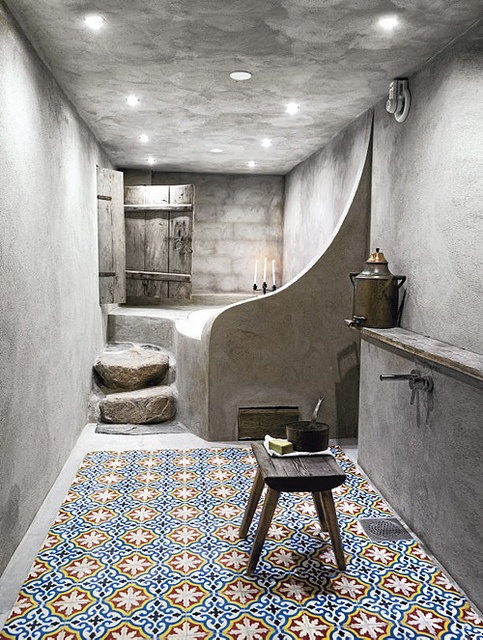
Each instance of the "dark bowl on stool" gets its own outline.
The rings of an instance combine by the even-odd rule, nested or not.
[[[292,442],[294,451],[316,452],[324,450],[328,448],[329,440],[329,426],[325,423],[306,421],[296,422],[286,425],[286,436],[289,441]]]

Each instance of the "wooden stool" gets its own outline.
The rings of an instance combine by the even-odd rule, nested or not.
[[[256,568],[267,533],[281,492],[311,492],[321,528],[329,532],[338,568],[343,571],[346,566],[337,518],[331,490],[344,482],[346,477],[333,457],[329,456],[279,457],[270,457],[262,443],[253,443],[252,449],[259,466],[251,490],[249,499],[239,533],[242,538],[246,537],[264,486],[267,485],[267,491],[262,510],[256,535],[250,555],[247,572],[251,574]]]

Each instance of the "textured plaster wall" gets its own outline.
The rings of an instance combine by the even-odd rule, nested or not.
[[[189,425],[190,431],[208,440],[210,433],[208,415],[208,341],[181,331],[177,335],[177,348],[176,352],[177,362],[177,374],[176,379],[179,398],[177,417],[183,424]]]
[[[483,40],[475,37],[467,45],[454,48],[411,78],[412,107],[407,121],[399,125],[385,110],[384,102],[378,103],[375,113],[373,199],[371,229],[371,244],[381,247],[387,258],[392,272],[407,275],[407,294],[402,322],[404,328],[483,354],[482,273],[483,219],[483,123],[481,106],[483,102]]]
[[[4,5],[0,2],[0,359],[2,366],[0,393],[0,572],[4,568],[63,465],[85,420],[91,383],[91,367],[94,356],[104,345],[104,323],[98,301],[97,260],[96,163],[109,163],[49,73],[16,27]]]
[[[483,545],[483,491],[482,478],[483,442],[481,435],[481,417],[483,413],[483,391],[428,367],[421,363],[362,341],[361,356],[361,380],[359,446],[359,462],[375,484],[408,525],[425,544],[479,608],[483,610],[483,563],[481,552]],[[428,412],[428,395],[420,392],[414,405],[410,405],[411,392],[407,382],[393,383],[379,381],[379,373],[408,373],[415,367],[424,375],[431,374],[434,381],[434,391]]]
[[[483,203],[483,122],[481,116],[483,93],[483,53],[480,29],[466,43],[455,46],[410,79],[413,104],[407,122],[398,125],[386,112],[382,103],[376,107],[373,163],[372,246],[379,245],[389,259],[391,271],[408,275],[408,295],[402,322],[404,328],[483,354],[482,275]],[[400,514],[481,609],[483,604],[481,549],[483,545],[482,433],[483,391],[454,379],[446,373],[434,372],[433,409],[426,418],[426,407],[411,406],[407,383],[380,383],[379,373],[408,373],[417,363],[373,345],[364,344],[362,352],[359,434],[359,460],[364,469]]]
[[[327,145],[298,166],[287,175],[284,215],[284,244],[283,248],[284,264],[284,282],[287,282],[300,273],[312,259],[316,258],[327,244],[347,202],[347,196],[354,184],[355,177],[359,168],[360,157],[365,151],[363,146],[366,142],[363,136],[359,135],[361,121],[365,122],[368,114],[364,114],[331,140]]]
[[[353,173],[345,183],[346,192],[337,199],[341,203],[339,212],[334,212],[332,235],[319,245],[319,254],[298,278],[274,293],[230,307],[216,317],[212,323],[209,337],[208,412],[209,437],[216,440],[237,439],[237,408],[244,407],[295,405],[300,407],[302,419],[308,420],[320,395],[326,396],[322,418],[331,425],[332,436],[352,437],[357,425],[358,341],[345,327],[343,319],[350,314],[352,295],[348,273],[361,265],[366,254],[370,197],[370,158],[368,154],[372,115],[368,113],[351,128],[351,135],[342,135],[332,144],[340,146],[332,152],[339,157],[349,158]],[[310,159],[296,175],[302,176],[315,170]],[[330,179],[334,176],[328,170],[320,179]],[[203,338],[208,337],[208,327]],[[300,226],[306,221],[301,217]]]
[[[193,240],[193,293],[249,293],[252,286],[255,260],[259,258],[259,275],[264,257],[276,259],[276,277],[279,284],[282,274],[283,197],[284,193],[284,177],[265,175],[254,176],[210,174],[173,173],[155,173],[125,170],[126,184],[179,184],[190,183],[195,185],[195,206]]]

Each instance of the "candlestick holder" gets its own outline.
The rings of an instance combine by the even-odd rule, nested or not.
[[[253,286],[253,291],[256,292],[261,292],[266,295],[267,291],[267,290],[272,292],[276,290],[277,287],[274,283],[270,289],[265,281],[262,284],[261,288],[258,288],[258,286],[255,282]]]

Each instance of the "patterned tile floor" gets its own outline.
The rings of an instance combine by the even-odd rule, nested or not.
[[[466,601],[413,540],[384,543],[369,542],[358,522],[358,518],[393,514],[355,465],[337,448],[333,450],[348,475],[347,483],[334,491],[348,567],[345,573],[337,571],[327,534],[321,533],[308,494],[282,494],[255,576],[248,577],[244,572],[256,523],[245,541],[238,538],[238,530],[257,463],[247,448],[201,448],[188,450],[97,452],[87,454],[33,566],[0,637],[27,640],[122,640],[151,639],[202,640],[213,638],[240,640],[398,639],[403,640],[444,639],[483,640],[483,624]]]

